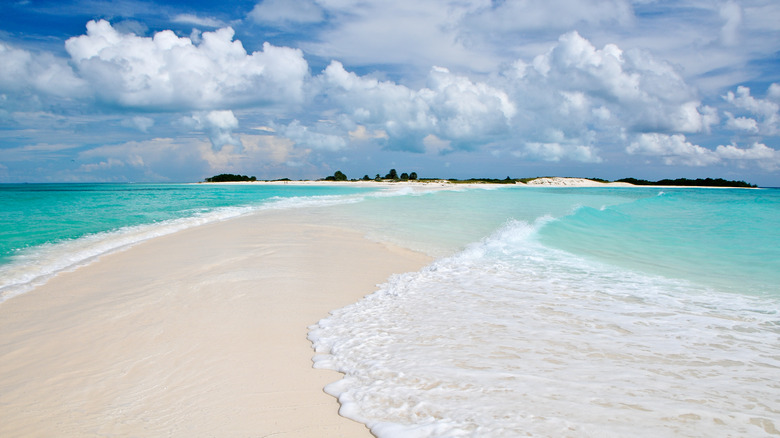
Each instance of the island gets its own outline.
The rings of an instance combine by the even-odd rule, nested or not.
[[[595,177],[586,178],[572,177],[546,177],[512,178],[508,176],[503,179],[485,177],[481,178],[458,179],[454,178],[420,178],[416,172],[404,172],[399,174],[396,169],[392,169],[383,177],[378,173],[373,179],[367,174],[359,179],[349,179],[343,171],[337,170],[334,174],[315,181],[296,181],[300,183],[367,182],[400,183],[398,182],[463,184],[508,184],[534,186],[569,186],[588,187],[611,186],[615,187],[650,186],[707,187],[754,188],[758,186],[743,181],[729,180],[719,178],[704,178],[692,179],[682,178],[653,181],[634,178],[624,178],[613,181]],[[203,179],[208,183],[241,182],[292,183],[297,182],[287,178],[271,180],[259,180],[254,176],[225,173]]]

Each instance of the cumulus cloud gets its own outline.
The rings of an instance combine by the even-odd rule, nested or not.
[[[691,166],[705,166],[718,163],[735,162],[738,166],[743,166],[751,161],[763,169],[772,171],[780,168],[780,152],[761,143],[754,143],[750,148],[740,148],[734,144],[726,146],[720,145],[714,151],[694,144],[686,140],[685,136],[680,134],[672,135],[654,133],[652,134],[642,134],[626,149],[629,154],[636,154],[661,157],[665,164],[670,165],[681,164]]]
[[[242,135],[241,140],[245,148],[246,154],[264,162],[269,162],[273,164],[283,164],[288,162],[292,159],[298,159],[309,152],[300,148],[296,149],[293,141],[286,138],[270,135]]]
[[[233,135],[233,131],[239,127],[239,123],[233,112],[229,110],[217,110],[208,112],[200,112],[193,114],[190,121],[185,121],[193,126],[193,128],[207,131],[213,147],[217,150],[221,149],[226,145],[241,146],[240,140]]]
[[[536,142],[527,142],[522,150],[512,152],[515,156],[537,160],[557,162],[563,159],[589,163],[597,163],[602,161],[593,147],[589,146],[573,144],[563,144],[555,142],[544,143]]]
[[[768,98],[773,100],[780,101],[780,84],[776,83],[774,83],[770,85],[767,95]]]
[[[716,148],[716,154],[723,159],[743,161],[752,161],[756,162],[758,166],[770,171],[774,171],[780,168],[780,151],[768,147],[764,144],[760,143],[754,143],[750,148],[742,149],[733,144],[726,146],[721,145]]]
[[[63,59],[57,58],[49,53],[35,53],[0,42],[0,91],[13,94],[28,93],[36,93],[57,97],[82,97],[88,94],[88,84],[82,79],[76,76],[71,68]]]
[[[746,131],[752,133],[758,133],[759,131],[758,123],[755,119],[746,117],[736,117],[729,112],[725,112],[726,117],[727,115],[726,127],[733,130]]]
[[[767,135],[776,135],[780,130],[780,104],[774,101],[777,97],[778,88],[777,84],[772,84],[767,93],[767,99],[759,99],[752,96],[749,88],[744,86],[738,86],[736,93],[729,91],[723,98],[735,107],[760,120],[760,123],[752,118],[756,126],[756,132]],[[744,116],[741,121],[733,118],[733,115],[729,114],[730,120],[736,120],[730,123],[732,127],[743,127],[750,123]]]
[[[330,151],[337,151],[343,149],[347,146],[347,142],[342,136],[334,134],[320,132],[313,130],[306,126],[302,125],[299,121],[295,120],[281,130],[285,137],[293,141],[298,145],[309,148]]]
[[[429,75],[428,88],[420,91],[419,95],[425,101],[432,112],[442,136],[455,140],[482,138],[487,135],[505,131],[509,120],[513,118],[516,113],[516,108],[505,92],[482,82],[474,82],[466,77],[453,74],[446,68],[434,67]]]
[[[434,67],[430,72],[427,87],[416,90],[388,81],[381,81],[346,71],[341,63],[333,61],[325,70],[319,79],[322,92],[348,117],[356,123],[372,125],[386,133],[391,141],[391,147],[409,149],[422,152],[422,140],[428,135],[432,134],[442,139],[465,145],[491,135],[507,132],[508,125],[516,110],[506,93],[485,83],[471,81],[466,77],[453,74],[446,68]]]
[[[518,97],[533,95],[544,105],[543,99],[559,95],[556,105],[571,105],[571,96],[578,95],[583,109],[586,102],[606,109],[615,108],[621,111],[609,111],[613,114],[619,114],[624,124],[638,130],[698,132],[705,130],[713,123],[710,110],[702,108],[694,90],[671,65],[657,60],[648,53],[636,50],[625,52],[616,45],[608,44],[599,49],[575,31],[560,36],[557,44],[546,53],[535,58],[531,64],[516,62],[514,75],[517,79],[514,83]]]
[[[484,66],[478,57],[420,56],[419,63],[445,59],[445,67],[426,65],[427,73],[391,81],[381,72],[363,75],[358,65],[334,60],[322,71],[312,74],[301,50],[264,44],[261,51],[248,53],[229,27],[183,37],[167,29],[147,37],[101,20],[88,22],[86,33],[65,42],[69,60],[0,44],[0,116],[14,124],[21,118],[14,107],[24,101],[69,100],[85,106],[98,102],[97,112],[116,111],[108,118],[117,132],[127,135],[125,127],[172,137],[184,130],[194,130],[211,141],[194,142],[197,155],[186,155],[209,170],[235,166],[244,161],[285,167],[308,162],[306,157],[339,157],[373,147],[432,154],[446,154],[467,150],[545,162],[600,163],[640,156],[674,165],[699,166],[754,163],[766,169],[777,169],[777,153],[760,137],[780,133],[780,84],[771,84],[765,96],[753,95],[748,87],[738,87],[711,106],[703,105],[699,90],[687,82],[680,68],[647,51],[626,48],[631,45],[594,43],[608,41],[603,34],[569,32],[526,50],[535,52],[486,73],[469,67],[471,62]],[[625,24],[634,19],[630,4],[623,0],[493,2],[478,0],[442,4],[399,1],[387,17],[377,14],[377,4],[355,0],[290,2],[267,0],[257,3],[250,17],[267,27],[276,19],[282,26],[328,21],[337,36],[365,35],[367,47],[389,34],[405,34],[380,43],[390,45],[404,41],[393,49],[391,63],[447,47],[450,54],[473,54],[476,49],[463,25],[475,27],[481,17],[496,17],[496,29],[530,29],[552,19],[551,9],[560,9],[560,25],[604,23]],[[723,2],[719,22],[717,7],[710,7],[711,19],[724,24],[721,34],[723,44],[743,38],[742,25],[750,8]],[[98,172],[131,167],[129,156],[94,157],[82,171]],[[173,21],[208,27],[221,26],[218,21],[193,15],[178,15]],[[408,11],[416,29],[398,33],[401,17]],[[509,11],[527,11],[516,16],[518,23],[502,21]],[[425,46],[415,42],[428,31],[436,35]],[[727,134],[732,138],[700,141],[714,130],[716,135]],[[708,43],[719,47],[716,27]],[[739,148],[742,134],[754,146]],[[327,52],[330,59],[340,59],[338,52]],[[321,38],[322,48],[335,39]],[[144,143],[166,147],[166,141]],[[705,146],[687,140],[686,135]]]
[[[691,143],[686,140],[685,136],[681,134],[669,135],[657,133],[647,133],[645,134],[640,134],[637,139],[628,146],[626,150],[629,154],[636,154],[662,157],[665,164],[669,165],[682,164],[692,166],[704,166],[714,164],[718,162],[719,158],[713,151]]]
[[[168,30],[156,33],[153,37],[140,37],[136,35],[119,33],[106,20],[90,21],[87,25],[87,34],[67,40],[65,45],[80,76],[93,84],[93,89],[100,99],[114,105],[133,108],[162,110],[209,109],[230,106],[293,101],[298,103],[303,97],[303,85],[308,73],[308,66],[300,50],[264,44],[262,52],[247,53],[240,41],[233,41],[234,32],[230,27],[202,34],[202,42],[196,46],[190,38],[181,38]]]

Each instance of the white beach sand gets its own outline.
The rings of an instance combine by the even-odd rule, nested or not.
[[[498,184],[481,182],[467,183],[455,183],[445,180],[399,181],[345,181],[339,182],[319,180],[315,181],[308,180],[300,181],[270,181],[238,182],[221,182],[208,184],[237,184],[241,185],[248,184],[277,185],[306,186],[314,185],[335,186],[342,186],[347,185],[357,187],[390,188],[400,188],[405,187],[420,190],[448,190],[470,188],[478,188],[488,186],[501,186],[505,184]],[[518,182],[514,185],[522,186],[545,187],[645,187],[623,182],[604,182],[583,178],[561,177],[540,177],[526,183]]]
[[[430,261],[428,257],[402,249],[368,241],[359,234],[318,222],[317,216],[289,211],[264,213],[195,228],[148,241],[69,273],[61,274],[39,288],[0,304],[0,436],[135,436],[348,437],[371,436],[366,427],[337,415],[338,401],[323,392],[323,386],[340,378],[338,373],[312,369],[312,347],[306,338],[308,326],[327,316],[328,312],[359,300],[394,273],[418,270]]]

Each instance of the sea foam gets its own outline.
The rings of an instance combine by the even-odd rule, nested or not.
[[[513,221],[489,237],[418,272],[395,276],[375,293],[319,322],[309,334],[317,352],[315,367],[339,370],[346,377],[325,389],[340,399],[341,414],[366,424],[379,437],[544,436],[767,436],[777,432],[780,385],[776,378],[780,365],[778,302],[713,291],[692,283],[618,269],[539,244],[537,234],[552,219],[542,218],[533,224]]]
[[[70,271],[89,264],[105,255],[124,250],[144,241],[210,223],[232,219],[248,214],[270,210],[278,210],[325,207],[361,202],[369,193],[360,194],[305,196],[274,196],[266,199],[259,203],[213,208],[192,209],[183,217],[139,225],[126,226],[111,230],[94,233],[73,239],[65,239],[17,250],[8,263],[0,265],[0,302],[30,290],[45,283],[59,273]],[[394,196],[393,191],[380,196]]]

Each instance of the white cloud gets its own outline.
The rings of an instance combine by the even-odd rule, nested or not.
[[[750,88],[743,86],[739,86],[736,93],[729,91],[725,97],[724,97],[726,101],[733,104],[738,108],[744,109],[754,114],[769,118],[776,115],[779,108],[778,104],[767,100],[757,99],[751,95]]]
[[[348,132],[350,140],[353,141],[366,141],[380,139],[385,141],[388,137],[386,132],[382,130],[377,130],[370,132],[362,125],[358,125],[354,130]]]
[[[488,71],[496,67],[500,62],[494,55],[482,50],[475,50],[466,31],[462,33],[462,20],[466,15],[490,4],[489,0],[470,0],[454,2],[446,0],[417,1],[413,0],[398,0],[391,2],[373,2],[361,0],[317,0],[328,18],[328,25],[318,36],[318,40],[302,42],[300,46],[309,53],[331,59],[337,59],[349,65],[394,64],[417,67],[424,72],[433,65],[443,65],[449,68],[460,68],[479,71]]]
[[[213,28],[225,27],[227,25],[225,23],[219,20],[213,18],[207,17],[200,17],[193,14],[179,14],[172,18],[172,22],[181,23],[194,24],[194,25]]]
[[[233,135],[233,131],[239,127],[239,123],[233,112],[229,110],[217,110],[208,112],[200,112],[193,114],[191,118],[193,127],[197,129],[207,130],[213,147],[218,150],[227,145],[241,146],[240,140]]]
[[[83,164],[79,167],[79,171],[86,172],[91,172],[107,170],[114,168],[126,166],[124,162],[115,158],[109,158],[106,160],[95,163]]]
[[[651,134],[641,134],[627,149],[627,153],[662,157],[665,164],[670,165],[682,164],[692,166],[704,166],[719,163],[735,163],[739,166],[743,166],[747,163],[751,162],[768,171],[774,171],[780,168],[780,151],[768,147],[761,143],[755,143],[749,148],[740,148],[734,144],[726,146],[720,145],[714,151],[688,142],[683,135],[669,135],[655,133]]]
[[[726,21],[721,29],[721,40],[724,45],[729,46],[734,46],[738,44],[739,40],[739,30],[742,23],[742,10],[739,4],[733,1],[730,1],[722,6],[720,10],[720,16]]]
[[[447,69],[435,66],[429,74],[428,89],[421,90],[418,94],[431,110],[432,115],[435,119],[441,136],[455,140],[477,139],[493,133],[500,133],[506,130],[508,123],[516,113],[516,108],[505,92],[482,82],[474,82],[464,76],[454,75]]]
[[[556,162],[563,160],[568,160],[589,163],[598,163],[602,161],[594,147],[575,144],[564,144],[556,142],[549,142],[545,143],[537,142],[529,142],[524,144],[523,150],[512,152],[515,156],[545,161]]]
[[[308,154],[308,150],[299,148],[297,150],[293,141],[287,138],[280,137],[269,135],[242,135],[241,140],[247,156],[252,157],[255,162],[259,161],[272,163],[277,165],[286,163],[292,159],[299,159]]]
[[[324,13],[321,7],[314,0],[263,0],[257,3],[249,14],[249,18],[259,23],[263,23],[278,26],[284,26],[292,24],[309,23],[315,23],[323,21],[324,17]]]
[[[776,100],[780,100],[780,84],[776,83],[772,83],[769,88],[767,97],[770,99]]]
[[[303,125],[299,121],[295,120],[282,130],[284,136],[293,141],[298,145],[309,148],[330,151],[337,151],[345,148],[347,144],[344,138],[338,135],[331,134],[314,131]]]
[[[665,164],[670,165],[682,164],[692,166],[703,166],[715,164],[721,160],[713,151],[691,143],[686,140],[685,136],[681,134],[671,135],[656,133],[647,133],[638,135],[637,140],[631,143],[626,150],[629,154],[635,154],[662,157]]]
[[[606,44],[600,49],[576,32],[570,32],[561,36],[555,45],[529,62],[522,59],[516,60],[502,75],[504,83],[495,82],[497,87],[506,91],[517,112],[510,122],[513,137],[525,140],[516,155],[551,161],[566,159],[585,162],[600,162],[602,153],[611,159],[616,157],[608,151],[623,148],[626,137],[641,132],[662,132],[666,136],[676,133],[708,133],[719,121],[717,109],[700,103],[696,90],[688,84],[673,66],[658,60],[649,53],[637,50],[624,51],[615,44]],[[599,144],[599,153],[591,147]]]
[[[101,180],[112,181],[116,180],[165,181],[191,181],[193,173],[205,178],[211,170],[204,156],[214,152],[208,141],[180,138],[155,138],[147,140],[126,142],[98,147],[80,152],[76,160],[85,164],[78,171],[87,175],[73,175],[73,180]]]
[[[742,149],[733,144],[726,146],[721,145],[716,148],[716,152],[718,156],[724,159],[742,161],[754,161],[760,167],[769,171],[774,171],[780,168],[780,151],[768,147],[761,143],[754,143],[750,148]]]
[[[486,31],[492,31],[515,32],[533,30],[567,30],[584,25],[629,25],[634,21],[631,3],[624,0],[527,0],[519,1],[489,2],[482,8],[470,16],[468,23]]]
[[[34,53],[26,50],[15,48],[0,41],[0,91],[16,94],[26,92],[33,92],[58,97],[82,97],[88,94],[87,82],[76,76],[65,61],[55,57],[49,53]]]
[[[736,93],[729,91],[724,97],[724,99],[738,109],[742,110],[760,119],[760,123],[757,123],[758,132],[767,135],[777,135],[780,130],[780,104],[769,99],[777,99],[774,97],[777,90],[776,84],[772,84],[769,88],[767,95],[768,99],[758,99],[752,96],[749,88],[744,86],[738,86]]]
[[[416,90],[387,81],[381,81],[346,71],[341,63],[333,61],[318,79],[322,92],[355,124],[369,124],[385,132],[397,147],[421,151],[421,140],[430,134],[445,140],[464,143],[478,141],[491,134],[506,133],[510,121],[516,110],[506,93],[485,83],[471,81],[466,77],[453,74],[447,69],[434,67],[429,74],[428,87]]]
[[[758,123],[755,119],[746,117],[734,117],[734,115],[729,112],[725,112],[727,119],[725,126],[730,129],[750,132],[751,133],[758,133],[759,131]]]
[[[430,134],[423,139],[423,144],[425,148],[425,152],[432,154],[440,154],[452,151],[451,142],[449,141],[440,139],[432,134]]]
[[[308,65],[299,50],[265,44],[262,52],[247,54],[240,41],[233,41],[234,32],[230,27],[202,34],[202,42],[197,46],[188,38],[180,38],[171,31],[158,32],[151,38],[119,33],[105,20],[88,22],[86,35],[70,38],[66,43],[66,48],[81,76],[92,83],[94,90],[101,99],[112,104],[134,108],[169,110],[206,109],[226,106],[301,101],[303,97],[303,85],[308,73]]]
[[[154,119],[148,117],[140,116],[135,116],[130,119],[126,119],[121,122],[123,126],[135,128],[142,132],[146,133],[155,123]]]
[[[531,69],[524,63],[515,64],[523,70],[516,76],[522,81],[521,92],[542,93],[554,90],[582,94],[580,100],[587,100],[608,108],[618,106],[622,111],[612,113],[621,113],[624,121],[642,129],[650,128],[688,132],[698,132],[704,130],[706,123],[698,109],[700,105],[694,91],[670,65],[658,61],[649,54],[636,50],[625,52],[612,43],[598,49],[575,31],[561,36],[556,45],[545,54],[535,57]]]

